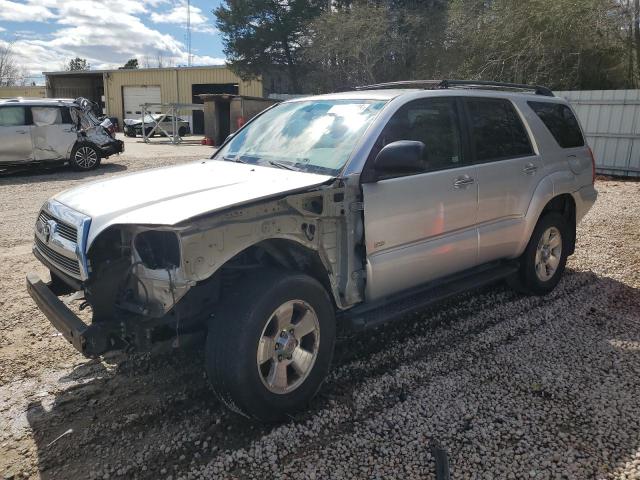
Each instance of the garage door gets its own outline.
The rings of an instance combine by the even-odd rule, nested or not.
[[[161,93],[160,86],[123,86],[124,119],[139,119],[141,115],[141,105],[145,103],[161,103]],[[161,113],[161,107],[152,107],[150,110],[154,113]]]

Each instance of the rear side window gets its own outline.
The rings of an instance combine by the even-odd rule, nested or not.
[[[468,99],[466,103],[470,121],[471,141],[478,162],[484,162],[533,155],[533,149],[523,124],[512,104],[508,100],[498,99]]]
[[[23,126],[27,125],[27,113],[26,108],[22,107],[2,107],[0,110],[0,126],[6,127],[17,126]]]
[[[529,105],[542,121],[562,148],[572,148],[584,146],[585,142],[576,117],[567,105],[547,102],[536,102],[530,101]]]

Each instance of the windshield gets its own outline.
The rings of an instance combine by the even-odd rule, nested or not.
[[[277,106],[258,117],[237,134],[232,140],[219,151],[215,158],[330,175],[337,175],[348,159],[357,141],[386,102],[377,100],[312,100],[286,103]]]

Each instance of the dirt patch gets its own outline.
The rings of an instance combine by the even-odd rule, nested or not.
[[[600,199],[579,228],[577,250],[559,287],[547,298],[523,297],[498,284],[457,298],[378,331],[339,340],[332,374],[307,412],[280,425],[255,425],[229,413],[212,398],[203,373],[203,353],[198,349],[161,356],[113,355],[95,362],[83,359],[49,324],[25,292],[24,277],[32,268],[45,273],[30,252],[33,222],[41,204],[55,192],[87,181],[155,165],[176,163],[197,158],[137,158],[125,156],[111,160],[98,173],[80,174],[64,170],[0,178],[0,247],[1,298],[0,307],[0,473],[17,478],[372,478],[435,478],[435,465],[428,445],[435,440],[448,452],[453,478],[640,478],[640,229],[640,182],[599,181]]]

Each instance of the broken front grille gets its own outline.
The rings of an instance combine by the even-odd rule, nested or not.
[[[78,260],[67,257],[57,252],[49,247],[36,237],[35,238],[35,245],[39,252],[56,267],[60,268],[64,272],[68,273],[77,278],[80,278],[80,268]]]
[[[77,243],[78,240],[77,235],[77,231],[76,227],[67,224],[62,222],[58,219],[53,217],[46,211],[42,210],[40,213],[39,218],[43,223],[45,223],[50,220],[54,220],[56,223],[56,232],[63,238],[72,242]]]

